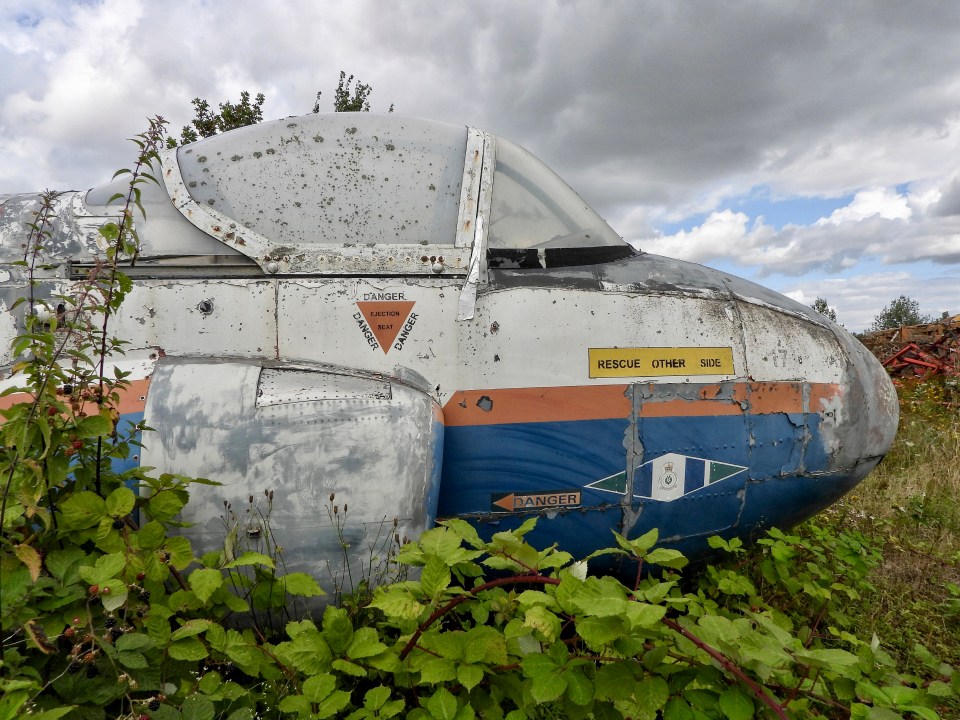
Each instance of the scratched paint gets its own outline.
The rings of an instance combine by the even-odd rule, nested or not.
[[[436,423],[435,403],[429,396],[398,381],[310,366],[265,368],[254,362],[165,358],[156,364],[145,415],[155,430],[144,449],[144,463],[221,482],[221,486],[194,486],[183,519],[193,525],[182,532],[193,540],[197,553],[222,549],[226,532],[232,529],[225,502],[242,518],[249,497],[262,505],[266,493],[273,493],[269,522],[254,516],[242,521],[254,523],[284,548],[282,557],[287,570],[307,572],[319,579],[328,592],[346,588],[351,578],[362,578],[365,558],[384,556],[396,533],[401,539],[415,537],[433,524],[440,481],[437,446],[443,442],[442,427]],[[355,550],[345,559],[342,544],[346,540]]]
[[[765,524],[792,524],[836,500],[876,465],[891,443],[899,412],[892,386],[876,360],[847,332],[806,307],[756,284],[702,266],[636,251],[623,242],[567,185],[527,152],[480,130],[388,116],[343,116],[312,115],[257,125],[164,152],[160,186],[141,186],[148,216],[136,222],[142,248],[136,266],[125,269],[135,285],[111,326],[125,342],[147,394],[123,412],[158,429],[147,438],[144,462],[163,470],[222,479],[222,490],[200,490],[190,512],[201,547],[214,548],[223,538],[222,499],[238,505],[270,488],[292,558],[322,579],[337,550],[322,509],[332,492],[351,507],[349,563],[359,562],[375,526],[394,516],[412,538],[438,515],[467,517],[485,535],[542,515],[534,540],[584,554],[609,544],[611,529],[633,536],[655,526],[674,545],[695,555],[712,532],[748,537]],[[57,199],[34,294],[53,303],[104,254],[98,228],[112,216],[108,198],[122,187],[111,182],[85,193],[65,193]],[[8,309],[28,291],[20,260],[36,195],[0,195],[0,308]],[[13,364],[9,341],[22,328],[25,306],[0,314],[0,365]],[[509,503],[502,498],[573,497],[578,503]],[[709,468],[743,468],[722,477]]]

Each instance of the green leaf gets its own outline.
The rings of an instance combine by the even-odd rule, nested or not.
[[[636,679],[626,663],[609,663],[597,669],[594,684],[596,698],[604,700],[613,700],[621,696],[626,688],[631,688],[636,683]]]
[[[828,668],[837,669],[850,668],[856,666],[859,662],[858,657],[849,652],[841,649],[807,649],[795,651],[795,654],[798,659],[805,660],[812,664]]]
[[[483,542],[480,538],[475,528],[466,521],[459,518],[455,518],[441,522],[443,526],[447,527],[466,543],[475,549],[479,549],[483,547]]]
[[[249,551],[243,553],[240,557],[226,564],[223,568],[228,569],[242,566],[261,565],[271,568],[275,568],[275,563],[273,559],[266,555],[258,552]]]
[[[105,501],[106,513],[115,518],[125,516],[133,510],[136,500],[136,496],[128,487],[122,486],[117,488],[108,495]]]
[[[437,556],[431,556],[422,570],[420,584],[423,591],[428,597],[434,599],[440,596],[449,585],[451,580],[451,574],[447,563]]]
[[[525,675],[531,678],[542,675],[555,674],[558,670],[558,665],[556,660],[552,657],[546,654],[536,652],[526,655],[521,662],[521,666]]]
[[[203,643],[196,637],[191,637],[172,642],[168,647],[168,653],[171,658],[176,660],[197,661],[204,659],[208,656],[207,650]]]
[[[676,582],[671,581],[669,582],[658,582],[643,588],[642,593],[643,598],[649,603],[658,604],[666,598],[672,588],[676,586]]]
[[[570,701],[579,706],[586,706],[592,701],[594,695],[592,682],[586,675],[578,670],[573,669],[569,669],[564,671],[563,675],[567,682],[566,694]]]
[[[248,707],[244,707],[236,710],[227,717],[227,720],[256,720],[256,716],[254,710]]]
[[[557,673],[546,673],[534,677],[531,682],[530,687],[530,694],[537,703],[549,702],[557,699],[563,694],[567,687],[567,680],[565,676]]]
[[[637,601],[628,603],[626,610],[626,618],[633,629],[651,627],[656,624],[663,618],[666,613],[666,607],[661,605],[653,605]]]
[[[629,553],[638,557],[644,557],[654,546],[658,540],[659,532],[656,527],[643,535],[637,538],[630,540],[614,532],[614,536],[618,545]]]
[[[278,707],[282,713],[295,714],[302,718],[308,718],[311,714],[311,705],[307,698],[301,695],[288,695],[281,700]]]
[[[666,681],[658,676],[648,676],[641,679],[630,686],[621,689],[620,695],[614,698],[614,706],[619,710],[632,717],[654,719],[668,700],[670,692]]]
[[[441,657],[431,657],[425,661],[420,669],[421,676],[419,681],[424,684],[436,684],[451,681],[456,678],[457,669],[457,665],[454,661]]]
[[[335,659],[332,663],[332,668],[346,675],[349,675],[355,677],[366,677],[367,671],[361,666],[346,659]]]
[[[560,619],[551,611],[541,606],[534,606],[527,610],[524,617],[523,624],[538,632],[542,638],[548,642],[553,642],[559,637],[561,628]]]
[[[34,713],[30,715],[30,720],[58,720],[66,715],[78,706],[73,705],[69,705],[64,707],[58,707]]]
[[[313,717],[319,720],[324,720],[335,715],[349,705],[351,701],[351,697],[350,693],[340,690],[336,690],[318,704],[317,710]]]
[[[376,589],[373,599],[369,605],[380,610],[389,617],[410,620],[416,619],[423,612],[423,607],[412,594],[408,588],[394,586],[381,586]]]
[[[931,696],[936,697],[944,698],[953,696],[953,692],[950,686],[945,682],[938,680],[934,680],[927,686],[927,691]]]
[[[66,548],[52,550],[45,559],[45,565],[50,574],[65,585],[69,584],[79,578],[79,568],[82,562],[87,559],[87,554],[79,547],[69,544]]]
[[[601,617],[588,617],[578,620],[576,624],[577,632],[590,647],[596,650],[610,644],[623,635],[625,629],[623,619],[617,616]]]
[[[126,560],[124,554],[120,553],[113,553],[98,557],[93,567],[88,566],[79,568],[80,577],[85,581],[91,584],[104,584],[109,580],[114,578],[125,568]]]
[[[176,515],[180,513],[184,505],[184,501],[173,491],[165,490],[157,493],[150,497],[144,506],[145,511],[152,519],[160,521],[165,521],[173,519]]]
[[[137,541],[141,549],[146,550],[154,550],[162,546],[165,539],[166,535],[163,525],[159,522],[155,521],[150,521],[141,527],[139,531],[136,533]]]
[[[170,559],[169,564],[179,570],[185,569],[194,559],[190,542],[186,537],[181,536],[167,537],[163,546],[164,550],[170,554]]]
[[[213,623],[205,630],[205,637],[208,644],[215,649],[219,649],[225,647],[227,636],[226,631],[220,624]],[[189,621],[184,625],[189,624]]]
[[[226,634],[226,640],[222,652],[242,670],[249,675],[255,675],[258,670],[258,652],[252,639],[248,641],[237,630],[229,629]]]
[[[698,624],[704,632],[701,634],[703,639],[710,643],[714,643],[721,641],[731,644],[736,644],[740,637],[741,633],[735,624],[727,618],[717,615],[706,615],[698,619]]]
[[[212,720],[215,716],[215,706],[209,699],[199,694],[192,694],[187,697],[182,704],[180,710],[182,720]]]
[[[223,585],[223,575],[219,570],[202,568],[192,571],[188,577],[188,582],[191,588],[197,597],[202,602],[206,603],[215,591]]]
[[[437,527],[429,530],[421,535],[419,544],[424,554],[434,556],[448,564],[453,564],[457,561],[462,539],[447,527]]]
[[[333,654],[343,654],[350,645],[354,632],[352,624],[345,609],[332,606],[327,606],[324,613],[323,624],[323,634]]]
[[[145,656],[141,652],[135,651],[123,651],[118,653],[117,659],[120,664],[129,669],[144,669],[148,667],[148,663]]]
[[[458,708],[457,698],[444,688],[439,688],[426,702],[426,708],[429,712],[431,716],[437,720],[455,720]]]
[[[379,710],[387,701],[390,698],[391,692],[390,688],[385,686],[378,686],[367,691],[364,698],[363,704],[366,709],[373,711]]]
[[[588,577],[578,589],[571,595],[570,600],[582,613],[599,617],[620,615],[626,611],[627,602],[625,588],[613,578],[607,577],[602,578]]]
[[[693,711],[685,700],[676,697],[669,700],[663,710],[663,720],[696,720]]]
[[[275,654],[284,664],[292,667],[305,674],[318,674],[329,669],[332,656],[329,646],[315,627],[298,633],[291,641],[278,644],[275,650]]]
[[[90,491],[82,491],[72,495],[60,504],[61,519],[60,524],[64,530],[76,530],[88,528],[98,524],[103,517],[107,515],[105,502],[101,497]]]
[[[685,567],[689,562],[682,553],[676,550],[664,548],[656,548],[649,553],[646,557],[646,561],[653,564],[678,569]]]
[[[310,703],[318,703],[328,696],[336,687],[336,678],[332,675],[324,673],[310,677],[303,684],[302,692]]]
[[[476,665],[461,665],[457,667],[456,673],[457,681],[469,691],[475,687],[483,680],[484,674],[483,668]]]
[[[156,641],[148,635],[133,632],[122,635],[115,642],[115,647],[120,651],[138,651],[151,649],[156,645]]]
[[[58,720],[69,713],[78,706],[73,705],[65,706],[37,712],[32,712],[27,716],[31,720]],[[10,716],[11,720],[14,720],[14,716]]]
[[[502,633],[494,628],[481,626],[473,628],[467,631],[462,655],[464,662],[470,663],[475,662],[482,662],[493,665],[505,665],[508,661],[506,639]]]
[[[909,704],[900,706],[899,709],[906,713],[911,713],[917,716],[923,720],[942,720],[943,716],[937,712],[930,708],[923,706]]]
[[[123,582],[117,579],[112,579],[102,584],[100,598],[103,608],[108,612],[112,612],[120,608],[126,603],[128,595],[128,588]]]
[[[171,634],[171,640],[176,641],[184,638],[198,635],[205,632],[216,624],[212,621],[204,619],[191,619],[186,622]]]
[[[108,414],[98,414],[83,418],[78,422],[74,431],[79,438],[95,438],[110,435],[114,429],[113,423]]]
[[[754,716],[754,705],[749,695],[739,687],[731,687],[724,691],[719,698],[719,707],[728,720],[751,720]]]
[[[356,660],[377,655],[387,650],[387,646],[380,641],[377,631],[373,628],[367,627],[363,627],[355,631],[346,653],[348,657]]]
[[[313,577],[305,573],[299,572],[294,572],[283,576],[282,581],[288,594],[304,597],[310,597],[321,596],[326,594]]]

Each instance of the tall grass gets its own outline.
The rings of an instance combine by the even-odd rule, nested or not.
[[[857,529],[882,542],[884,559],[870,577],[876,590],[857,608],[864,631],[875,633],[887,648],[902,660],[918,659],[915,644],[922,644],[942,660],[957,666],[960,662],[960,405],[960,392],[955,381],[910,381],[897,384],[902,413],[896,441],[884,461],[852,494],[825,513],[838,529]]]

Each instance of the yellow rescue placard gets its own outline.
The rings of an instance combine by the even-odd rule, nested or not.
[[[734,371],[732,347],[667,347],[663,348],[589,348],[589,378],[666,376],[723,375],[733,375]]]

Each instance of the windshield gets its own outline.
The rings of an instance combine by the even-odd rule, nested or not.
[[[498,137],[496,141],[496,159],[492,193],[492,201],[488,240],[488,248],[496,249],[567,248],[624,245],[624,241],[571,188],[543,163],[518,145]]]

